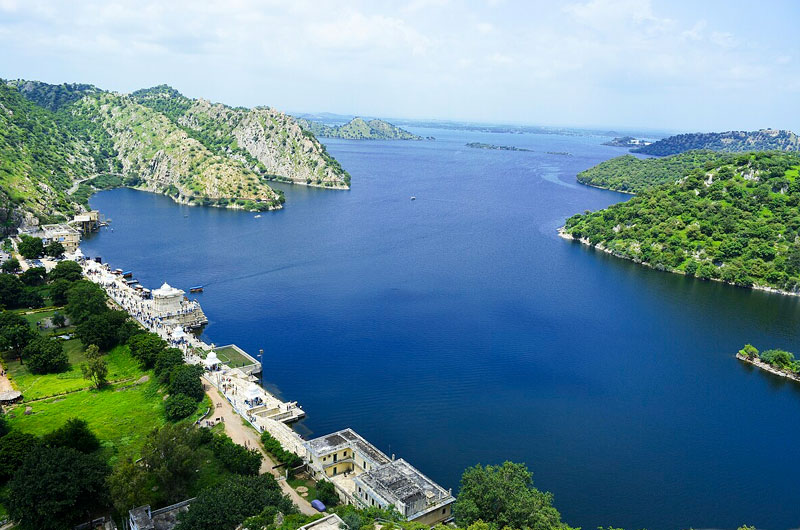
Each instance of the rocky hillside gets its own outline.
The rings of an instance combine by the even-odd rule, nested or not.
[[[800,151],[800,140],[793,132],[785,130],[763,129],[756,131],[731,131],[719,133],[695,133],[672,136],[632,150],[632,152],[659,156],[671,155],[691,150],[702,149],[725,152],[765,151],[770,150],[793,151]]]
[[[317,136],[326,137],[348,139],[398,140],[422,140],[423,138],[385,121],[377,119],[366,121],[362,118],[356,117],[346,124],[337,126],[330,126],[319,122],[302,119],[298,120],[299,124],[306,130]]]
[[[161,113],[187,133],[216,154],[239,161],[252,171],[266,179],[283,181],[312,186],[335,188],[349,188],[350,177],[326,151],[323,145],[311,134],[304,132],[293,117],[268,107],[259,107],[251,109],[235,108],[201,99],[189,99],[170,87],[162,85],[157,87],[134,92],[131,96],[135,101]]]

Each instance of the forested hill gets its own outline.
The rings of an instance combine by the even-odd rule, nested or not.
[[[652,187],[676,181],[695,169],[700,168],[712,169],[725,161],[730,160],[737,155],[706,150],[695,150],[660,158],[651,158],[641,159],[631,155],[625,155],[608,160],[581,172],[577,176],[577,180],[584,184],[601,188],[635,194]]]
[[[348,139],[402,140],[423,140],[421,137],[385,121],[377,119],[367,121],[360,117],[356,117],[346,124],[338,126],[331,126],[318,122],[305,119],[297,120],[302,127],[317,136],[326,137]]]
[[[614,254],[663,270],[680,272],[706,279],[716,279],[742,286],[769,287],[795,293],[800,291],[800,154],[781,152],[745,153],[723,160],[715,168],[698,167],[676,182],[645,190],[630,200],[597,212],[576,215],[568,219],[563,231],[584,243],[600,247]]]
[[[665,138],[654,143],[631,150],[632,152],[659,156],[666,156],[691,150],[704,149],[725,152],[739,152],[777,150],[786,151],[800,151],[800,140],[793,132],[785,130],[762,129],[757,131],[731,131],[719,133],[698,133],[682,134]]]
[[[350,177],[311,132],[303,131],[292,117],[270,108],[242,109],[185,97],[165,85],[127,95],[104,91],[91,85],[73,84],[52,85],[33,81],[0,81],[0,221],[3,234],[12,233],[19,225],[61,221],[84,208],[92,189],[125,185],[167,194],[179,202],[258,210],[281,208],[284,196],[270,187],[268,181],[279,180],[320,187],[348,188]]]

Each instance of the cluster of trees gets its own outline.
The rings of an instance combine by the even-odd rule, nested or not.
[[[45,255],[55,258],[62,257],[65,250],[63,244],[58,241],[52,241],[45,246],[41,238],[31,236],[22,234],[17,248],[19,252],[24,258],[29,259],[41,258]]]
[[[737,353],[751,360],[760,360],[780,370],[795,374],[800,374],[800,359],[796,359],[793,353],[780,349],[770,349],[761,352],[751,344],[747,344]]]
[[[8,429],[4,421],[0,419],[0,486],[5,485],[4,503],[11,518],[20,530],[56,530],[89,520],[107,505],[106,479],[110,470],[100,453],[101,445],[95,434],[90,431],[85,421],[78,419],[70,419],[63,425],[40,438],[30,434]]]
[[[265,430],[261,435],[261,441],[264,448],[268,453],[275,457],[277,461],[285,465],[290,475],[293,473],[294,468],[302,465],[303,461],[301,457],[290,451],[285,450],[279,441],[273,437]]]
[[[659,156],[672,155],[690,150],[705,149],[724,152],[739,152],[777,150],[786,151],[800,151],[800,141],[796,135],[790,131],[783,130],[775,132],[760,130],[758,131],[733,131],[718,133],[692,133],[676,135],[660,140],[649,145],[630,150],[633,152]]]
[[[578,181],[587,185],[629,193],[635,193],[667,183],[675,182],[697,168],[704,168],[710,171],[736,156],[707,150],[696,150],[661,158],[653,158],[641,159],[631,155],[625,155],[608,160],[581,172],[577,176]]]
[[[602,245],[616,254],[663,270],[678,271],[704,279],[716,279],[742,286],[768,286],[788,291],[797,291],[800,287],[800,181],[798,174],[800,158],[797,154],[777,152],[739,154],[723,165],[710,170],[704,166],[694,169],[677,182],[646,190],[630,200],[597,212],[575,215],[567,220],[565,227],[567,233],[592,245]]]

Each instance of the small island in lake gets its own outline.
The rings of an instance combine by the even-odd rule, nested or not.
[[[464,145],[471,148],[493,150],[516,151],[523,151],[530,152],[530,149],[520,148],[512,146],[507,146],[476,142],[471,142]]]
[[[329,125],[316,121],[300,118],[298,122],[302,129],[311,132],[316,136],[323,137],[357,140],[367,139],[372,140],[423,140],[423,138],[388,122],[378,119],[372,119],[368,121],[359,117],[355,117],[348,123],[341,125]],[[431,136],[425,139],[433,139]]]
[[[747,362],[776,375],[797,381],[800,381],[800,360],[796,359],[792,353],[784,350],[776,349],[772,349],[761,352],[756,348],[750,344],[746,344],[736,355],[737,359]]]
[[[630,148],[635,147],[640,147],[649,145],[653,142],[646,141],[629,136],[624,136],[622,137],[616,137],[609,141],[603,143],[602,145],[618,147],[626,147]]]

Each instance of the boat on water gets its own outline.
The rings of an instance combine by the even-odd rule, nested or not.
[[[261,214],[258,214],[253,217],[256,219],[263,217],[261,215]]]
[[[203,292],[203,288],[204,289],[202,285],[198,285],[190,288],[189,291],[191,293],[198,293]]]
[[[416,196],[412,196],[411,195],[410,200],[414,201],[416,200]]]
[[[121,273],[123,277],[124,278],[132,278],[133,274],[133,271],[129,271],[131,270],[122,272]]]
[[[121,275],[123,274],[123,270],[118,268],[113,271],[113,274],[117,275]]]

